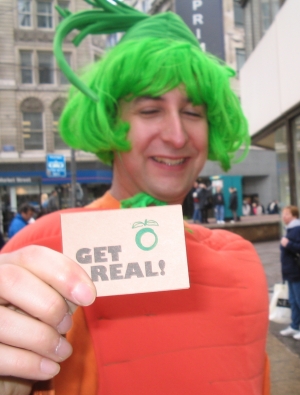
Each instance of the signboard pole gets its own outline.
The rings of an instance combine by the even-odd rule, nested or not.
[[[76,205],[76,163],[75,150],[73,149],[71,149],[71,207],[75,207]]]

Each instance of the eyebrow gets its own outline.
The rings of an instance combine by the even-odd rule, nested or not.
[[[140,96],[134,99],[134,102],[137,104],[146,100],[160,101],[164,101],[165,99],[161,96],[157,96],[143,95],[145,96]],[[188,98],[183,99],[188,103],[192,103],[192,100]]]

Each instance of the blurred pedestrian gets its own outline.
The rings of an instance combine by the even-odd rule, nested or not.
[[[8,236],[10,238],[12,237],[27,225],[28,225],[29,221],[33,216],[35,210],[33,208],[29,203],[23,203],[19,208],[18,212],[13,219],[9,227]]]
[[[283,280],[288,282],[289,290],[289,300],[291,307],[292,315],[291,317],[292,321],[290,326],[279,332],[283,336],[293,336],[295,340],[300,340],[300,278],[300,264],[297,263],[297,254],[300,254],[300,230],[299,209],[295,206],[286,206],[282,212],[282,220],[286,227],[286,236],[282,237],[280,242],[281,258],[281,267]]]
[[[197,221],[201,222],[200,210],[199,199],[198,192],[199,194],[199,183],[196,181],[195,180],[192,192],[193,204],[193,216],[192,218],[194,223],[198,222]]]
[[[244,216],[248,216],[251,215],[251,207],[247,199],[244,199],[243,203],[242,210]]]
[[[200,218],[201,223],[208,223],[208,214],[207,201],[208,193],[206,185],[204,183],[200,183],[199,185],[199,189],[198,196],[199,200]]]
[[[222,192],[222,188],[219,186],[217,186],[216,189],[216,193],[213,194],[213,204],[215,212],[215,217],[218,224],[223,224],[225,223],[224,218],[224,197]]]
[[[236,188],[232,187],[229,188],[230,196],[229,207],[232,212],[233,218],[234,219],[230,221],[233,222],[233,223],[237,221],[238,217],[237,217],[238,199],[237,192]]]

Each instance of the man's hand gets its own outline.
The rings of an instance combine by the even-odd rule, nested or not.
[[[72,316],[78,305],[85,306],[91,304],[96,296],[96,290],[91,280],[80,266],[62,254],[41,246],[29,246],[14,252],[0,255],[0,377],[0,395],[7,395],[13,394],[26,395],[30,393],[33,381],[50,379],[58,373],[60,369],[59,363],[69,357],[72,352],[72,347],[63,336],[72,326]]]
[[[289,239],[285,237],[282,237],[281,240],[281,245],[284,247],[286,247],[287,243],[288,245]]]

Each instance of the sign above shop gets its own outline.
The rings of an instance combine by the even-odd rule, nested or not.
[[[175,0],[175,10],[178,15],[180,15],[185,22],[194,33],[198,40],[202,49],[213,54],[221,59],[225,60],[224,43],[223,12],[223,5],[222,0]]]
[[[24,177],[20,176],[6,177],[1,177],[0,175],[0,186],[5,186],[22,185],[33,184],[37,184],[41,183],[41,177]]]
[[[66,164],[65,157],[64,155],[52,154],[48,154],[46,157],[46,173],[48,177],[66,177],[67,174],[66,169]]]

